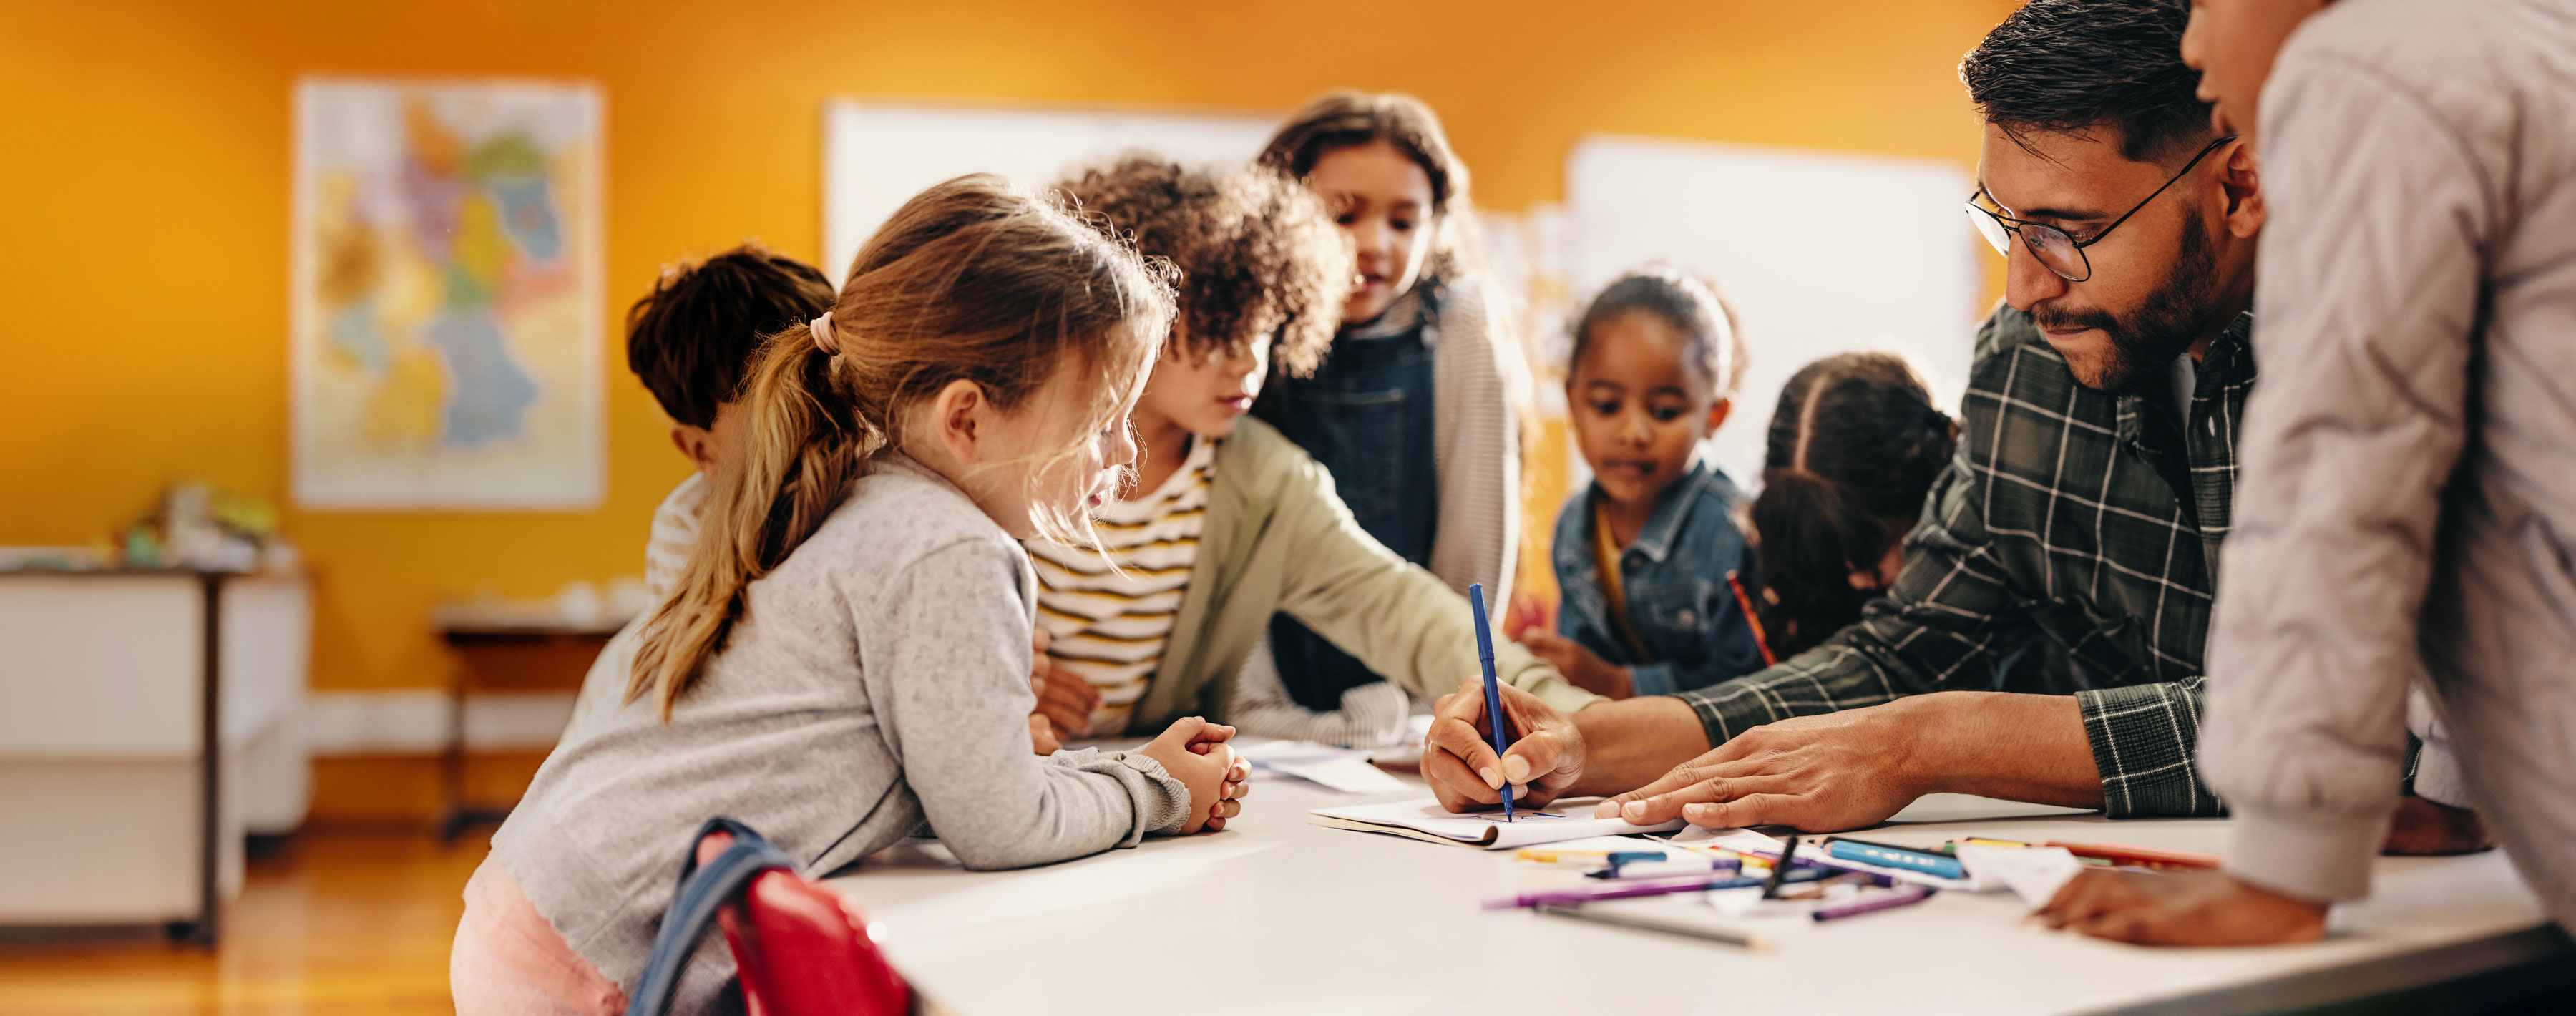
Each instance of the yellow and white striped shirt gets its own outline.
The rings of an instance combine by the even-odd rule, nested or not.
[[[1101,703],[1092,716],[1093,736],[1118,736],[1150,684],[1175,625],[1204,524],[1216,442],[1195,438],[1182,466],[1155,492],[1139,499],[1109,502],[1094,512],[1103,552],[1037,540],[1026,542],[1039,582],[1038,623],[1051,637],[1049,654],[1058,665],[1083,677],[1101,693]]]

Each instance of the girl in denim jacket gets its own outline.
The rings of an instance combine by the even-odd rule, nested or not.
[[[1532,633],[1523,643],[1585,689],[1616,698],[1691,690],[1762,668],[1766,655],[1737,572],[1748,571],[1748,541],[1734,518],[1746,495],[1708,456],[1706,441],[1726,419],[1744,358],[1731,315],[1709,285],[1671,268],[1652,267],[1628,272],[1600,292],[1576,323],[1567,392],[1573,438],[1595,476],[1560,512],[1551,556],[1563,597],[1556,634]]]

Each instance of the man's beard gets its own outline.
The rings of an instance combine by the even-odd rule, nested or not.
[[[2115,395],[2140,394],[2167,376],[2168,367],[2210,328],[2219,310],[2216,297],[2216,250],[2202,221],[2195,216],[2186,218],[2178,254],[2163,283],[2127,316],[2116,316],[2100,309],[2068,310],[2043,305],[2032,308],[2032,318],[2039,327],[2052,331],[2101,330],[2111,346],[2098,377],[2086,382],[2088,386]]]

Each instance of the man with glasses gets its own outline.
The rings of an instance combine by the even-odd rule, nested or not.
[[[1458,811],[1496,802],[1498,782],[1522,783],[1533,802],[1570,794],[1618,794],[1602,808],[1641,823],[1681,818],[1710,827],[1780,823],[1820,832],[1876,823],[1925,793],[1947,791],[2105,810],[2111,817],[2217,815],[2223,807],[2194,771],[2202,661],[2220,545],[2230,529],[2238,418],[2257,373],[2248,349],[2256,236],[2265,218],[2252,151],[2216,130],[2177,51],[2187,12],[2178,0],[2033,0],[1994,29],[1960,66],[1985,125],[1978,181],[1966,215],[2008,261],[2005,299],[1979,331],[1958,458],[1929,498],[1898,578],[1856,623],[1814,650],[1755,674],[1683,695],[1600,703],[1569,717],[1505,690],[1518,742],[1499,761],[1480,736],[1481,690],[1443,699],[1422,763],[1443,803]]]

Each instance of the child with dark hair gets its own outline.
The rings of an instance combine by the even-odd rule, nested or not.
[[[698,510],[707,493],[706,476],[713,472],[740,418],[730,410],[747,365],[764,336],[818,316],[830,307],[836,290],[818,269],[751,241],[713,256],[664,268],[652,291],[636,301],[627,314],[627,350],[630,367],[672,419],[671,441],[698,469],[676,487],[656,511],[647,552],[646,588],[657,598],[668,590],[695,539]]]
[[[1934,405],[1925,383],[1904,360],[1891,354],[1862,352],[1825,357],[1800,368],[1785,385],[1768,432],[1763,491],[1753,502],[1749,518],[1756,537],[1766,631],[1775,655],[1784,659],[1810,648],[1861,617],[1863,605],[1893,584],[1902,564],[1902,539],[1920,518],[1926,494],[1955,451],[1957,425]]]
[[[633,303],[627,315],[628,364],[670,418],[672,444],[697,467],[667,495],[654,513],[645,550],[645,586],[656,602],[671,591],[697,540],[700,514],[727,448],[737,445],[742,414],[733,409],[745,373],[764,336],[820,315],[831,307],[836,289],[819,269],[750,241],[715,255],[664,267],[652,290]],[[562,742],[569,743],[617,707],[637,648],[641,625],[631,623],[605,646],[586,676]]]
[[[1706,686],[1765,666],[1764,649],[1736,575],[1748,546],[1732,515],[1745,495],[1707,456],[1705,443],[1727,417],[1745,356],[1730,313],[1710,285],[1676,270],[1654,267],[1629,272],[1605,287],[1576,322],[1567,392],[1576,444],[1596,476],[1587,489],[1572,496],[1558,518],[1552,557],[1563,598],[1556,633],[1532,632],[1523,643],[1586,690],[1616,698],[1677,692]]]

